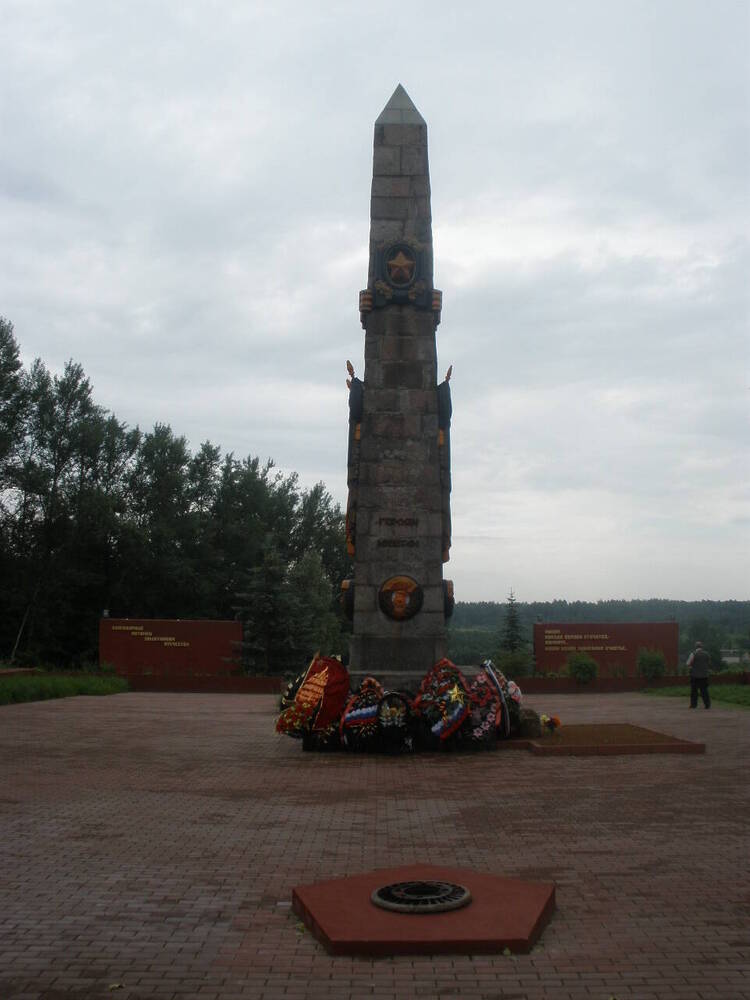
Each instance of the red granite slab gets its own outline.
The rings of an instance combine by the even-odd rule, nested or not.
[[[529,741],[528,746],[532,753],[539,755],[571,755],[575,756],[653,754],[704,754],[706,749],[704,743],[679,738],[648,728],[627,723],[611,724],[604,723],[564,726],[550,737],[543,737]],[[569,741],[565,738],[568,731],[573,738]]]
[[[377,870],[345,878],[333,879],[295,888],[293,892],[293,909],[328,952],[339,955],[470,954],[501,952],[506,949],[518,953],[528,952],[540,935],[555,908],[555,886],[548,882],[531,882],[463,868],[424,865]],[[377,907],[370,899],[372,891],[385,884],[414,879],[434,879],[454,882],[468,887],[473,897],[470,905],[446,913],[417,915],[392,912]]]

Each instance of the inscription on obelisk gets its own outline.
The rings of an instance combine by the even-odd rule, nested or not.
[[[368,285],[360,295],[360,314],[365,333],[365,368],[363,382],[350,370],[350,422],[348,476],[347,542],[354,564],[350,669],[379,675],[387,671],[426,671],[445,654],[445,620],[452,604],[452,587],[442,576],[450,545],[450,392],[447,379],[438,386],[435,331],[440,319],[441,293],[433,288],[433,257],[426,124],[400,84],[375,123]]]

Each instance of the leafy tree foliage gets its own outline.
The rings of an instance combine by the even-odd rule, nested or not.
[[[534,659],[532,654],[527,648],[520,648],[515,651],[500,650],[495,659],[495,663],[505,676],[514,680],[532,675],[534,671]]]
[[[347,570],[342,513],[322,484],[301,491],[296,475],[284,475],[256,457],[239,459],[206,441],[192,454],[186,439],[160,423],[147,433],[128,427],[95,403],[91,386],[80,365],[69,362],[61,375],[53,375],[39,359],[24,371],[11,324],[0,318],[0,607],[0,658],[70,667],[97,659],[98,621],[104,608],[121,617],[230,618],[245,611],[246,668],[274,672],[301,664],[319,647],[326,653],[341,652],[341,621],[335,596]]]
[[[663,676],[666,672],[666,663],[664,653],[660,650],[643,648],[638,650],[637,661],[638,674],[648,680],[652,680]]]
[[[310,659],[312,652],[321,651],[341,654],[342,640],[340,619],[333,610],[333,588],[326,575],[321,554],[312,548],[288,568],[270,539],[261,563],[250,571],[247,592],[241,595],[241,617],[244,623],[243,662],[251,673],[274,673],[298,669]]]
[[[578,683],[587,684],[596,679],[598,671],[598,664],[590,655],[584,652],[570,653],[566,661],[566,669],[569,676],[575,679]]]
[[[0,316],[0,477],[12,459],[21,437],[26,396],[19,350],[13,332],[13,325]],[[0,500],[6,483],[0,478]]]

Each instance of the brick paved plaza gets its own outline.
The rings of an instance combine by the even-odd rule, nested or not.
[[[0,707],[0,1000],[91,1000],[104,997],[194,1000],[472,997],[487,1000],[685,1000],[750,998],[749,786],[747,775],[750,714],[730,707],[691,712],[681,700],[628,695],[536,696],[526,702],[567,722],[631,721],[707,744],[707,755],[540,759],[522,751],[460,756],[384,758],[302,754],[300,744],[273,734],[275,698],[264,695],[131,694]],[[530,955],[379,959],[331,958],[299,924],[288,906],[294,884],[422,860],[556,882],[558,910]]]

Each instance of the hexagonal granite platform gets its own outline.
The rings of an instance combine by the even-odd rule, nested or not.
[[[501,952],[507,948],[512,952],[528,952],[539,937],[555,908],[555,888],[553,883],[526,881],[469,869],[427,865],[415,865],[375,871],[296,887],[293,891],[293,909],[329,953],[337,955],[472,954]],[[371,900],[372,891],[386,884],[417,879],[447,881],[466,886],[473,897],[467,906],[449,912],[420,914],[393,912],[378,907]]]

